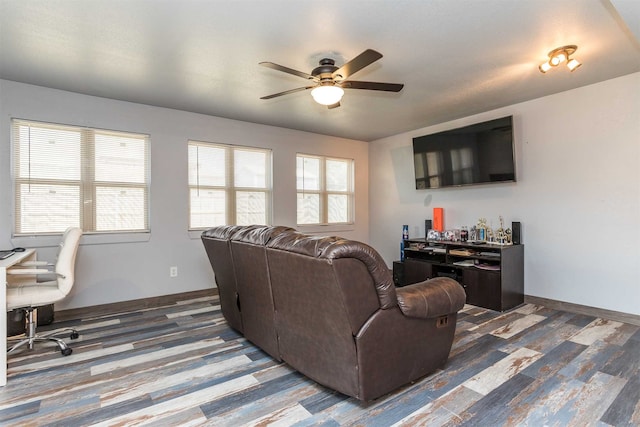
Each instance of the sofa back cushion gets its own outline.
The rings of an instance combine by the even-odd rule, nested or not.
[[[325,248],[319,256],[323,258],[331,260],[342,259],[356,259],[362,262],[366,268],[372,280],[379,300],[380,308],[385,309],[391,308],[397,306],[397,297],[392,275],[379,253],[372,247],[361,242],[344,239],[340,239],[332,243]]]
[[[201,237],[208,257],[214,272],[216,285],[217,285],[222,313],[229,324],[232,328],[242,333],[243,329],[241,314],[238,304],[238,296],[236,280],[229,239],[236,232],[241,228],[237,226],[220,226],[209,229],[202,233]]]
[[[267,256],[276,312],[276,322],[282,359],[301,372],[320,383],[353,396],[358,395],[357,354],[354,337],[369,317],[382,308],[381,299],[389,306],[393,306],[385,286],[383,270],[378,271],[377,261],[384,262],[371,254],[368,246],[336,237],[324,237],[310,236],[299,233],[287,233],[274,238],[267,246]]]
[[[358,394],[358,382],[354,372],[357,363],[356,350],[348,313],[334,274],[333,266],[330,261],[268,247],[267,254],[276,312],[276,325],[278,332],[279,348],[282,359],[299,371],[318,382],[347,394]]]
[[[275,313],[265,249],[265,245],[273,238],[283,233],[295,231],[289,227],[247,226],[241,228],[231,236],[231,250],[235,267],[235,273],[241,309],[243,328],[243,332],[246,338],[260,347],[275,359],[280,360],[275,323]]]

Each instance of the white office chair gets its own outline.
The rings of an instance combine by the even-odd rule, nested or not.
[[[7,287],[7,310],[21,310],[25,312],[26,318],[25,338],[18,337],[19,341],[8,349],[8,354],[26,344],[32,350],[35,341],[51,341],[56,343],[64,356],[71,355],[72,349],[63,341],[50,335],[36,335],[36,328],[37,323],[34,316],[34,310],[38,307],[55,303],[65,298],[72,289],[74,282],[75,261],[80,238],[82,234],[82,230],[78,228],[69,228],[64,232],[55,265],[39,261],[27,261],[8,270],[6,275],[23,276],[13,284],[9,283]],[[56,278],[48,281],[38,281],[38,278],[43,275],[53,276]],[[71,331],[70,338],[74,339],[78,338],[78,333],[73,329],[66,329]],[[40,267],[54,267],[53,271],[49,269]],[[33,279],[24,281],[24,277]]]

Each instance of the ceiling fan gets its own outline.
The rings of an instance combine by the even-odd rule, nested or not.
[[[315,101],[332,109],[340,106],[340,101],[344,93],[344,89],[361,89],[394,92],[402,91],[403,84],[346,80],[350,76],[381,58],[383,55],[376,51],[368,49],[340,67],[335,66],[335,60],[328,58],[324,58],[319,61],[319,66],[313,69],[309,74],[270,62],[260,62],[259,64],[269,68],[304,78],[315,83],[311,85],[297,88],[262,97],[260,99],[269,99],[305,90],[312,89],[311,94]]]

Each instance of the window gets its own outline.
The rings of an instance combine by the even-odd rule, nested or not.
[[[353,180],[353,160],[297,154],[297,224],[302,225],[335,224],[347,224],[353,222],[354,189]]]
[[[190,211],[189,220],[189,230],[201,229],[221,225],[232,225],[269,224],[271,220],[271,150],[201,142],[189,141],[188,146],[189,202]]]
[[[15,235],[26,235],[59,233],[71,226],[81,227],[85,232],[148,232],[149,180],[149,136],[145,135],[12,119],[14,165],[15,201]]]

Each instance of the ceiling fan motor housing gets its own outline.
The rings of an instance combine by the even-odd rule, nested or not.
[[[324,58],[319,61],[320,65],[312,70],[311,75],[315,77],[320,79],[320,84],[333,84],[334,80],[333,77],[333,73],[339,68],[335,66],[335,60],[328,58]],[[336,76],[337,78],[341,78],[341,76]]]

